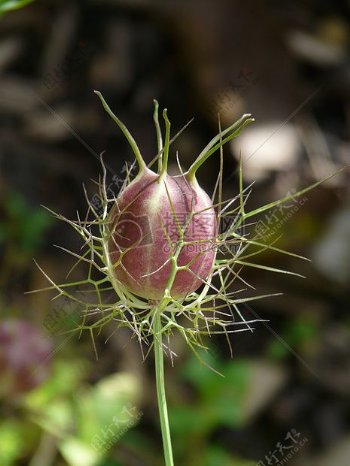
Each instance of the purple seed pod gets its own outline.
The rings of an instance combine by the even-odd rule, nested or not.
[[[1,380],[0,395],[17,394],[24,393],[33,389],[40,385],[48,378],[50,371],[49,356],[52,350],[52,345],[49,339],[42,334],[36,326],[24,320],[18,320],[12,319],[3,321],[0,325],[0,376]]]
[[[170,123],[165,109],[163,113],[166,129],[164,147],[158,120],[158,105],[156,101],[154,118],[158,137],[158,172],[151,171],[145,163],[135,141],[125,126],[113,113],[99,92],[95,92],[100,98],[105,109],[121,129],[131,145],[139,166],[139,172],[136,178],[121,191],[111,211],[110,218],[111,225],[108,243],[108,254],[115,278],[128,291],[151,301],[158,301],[169,298],[182,300],[200,287],[212,272],[217,248],[218,219],[212,202],[207,194],[199,185],[195,176],[197,170],[207,158],[226,142],[219,139],[228,134],[230,139],[252,120],[249,115],[245,115],[237,122],[211,141],[197,158],[188,171],[177,176],[168,175],[167,170],[170,141]]]
[[[140,296],[152,300],[159,300],[163,297],[171,271],[171,258],[175,256],[178,243],[183,241],[183,246],[177,258],[177,266],[186,268],[177,272],[170,294],[174,298],[182,298],[194,291],[206,280],[212,268],[216,252],[215,242],[217,229],[215,210],[209,197],[196,181],[191,182],[183,175],[177,176],[159,175],[145,167],[136,179],[123,190],[117,199],[112,212],[113,222],[112,237],[109,244],[111,260],[115,265],[115,276],[127,289]]]

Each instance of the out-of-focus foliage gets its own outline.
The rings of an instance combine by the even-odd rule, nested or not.
[[[212,465],[216,455],[223,460],[219,464],[243,466],[253,464],[240,459],[233,460],[232,456],[220,445],[212,445],[208,450],[202,449],[200,445],[207,445],[211,436],[220,429],[229,428],[236,430],[244,428],[258,414],[275,392],[285,384],[285,374],[279,367],[262,360],[256,360],[237,358],[225,362],[217,360],[217,354],[212,351],[208,352],[200,351],[200,361],[193,354],[188,360],[184,367],[180,369],[181,379],[188,384],[194,392],[192,400],[186,402],[179,400],[172,403],[170,410],[170,417],[173,430],[175,449],[178,457],[182,458],[183,463],[199,466],[205,464]]]
[[[86,383],[86,376],[89,368],[85,360],[69,360],[56,360],[51,378],[39,388],[31,392],[18,401],[21,411],[20,417],[6,420],[0,423],[0,456],[3,466],[13,466],[29,450],[33,449],[38,441],[50,446],[53,452],[60,452],[70,466],[96,466],[101,464],[102,459],[106,457],[113,446],[140,418],[142,414],[139,410],[140,386],[136,377],[126,372],[106,376],[93,386]],[[38,449],[37,456],[41,453]]]
[[[0,398],[4,398],[27,392],[43,383],[50,375],[50,361],[49,356],[52,350],[52,342],[36,326],[25,320],[11,319],[0,322],[0,376],[1,380],[0,391]]]
[[[208,448],[204,453],[202,462],[200,464],[204,466],[218,466],[216,465],[225,466],[256,466],[256,461],[246,461],[241,459],[235,458],[230,455],[222,448],[218,446],[213,445]]]
[[[302,352],[306,345],[314,344],[317,340],[318,336],[318,323],[311,316],[306,316],[302,319],[298,318],[290,320],[280,334],[284,341],[291,347],[301,352]],[[266,352],[269,357],[277,360],[287,358],[290,354],[287,346],[277,340],[272,340],[268,346]]]
[[[0,221],[0,241],[6,248],[6,259],[13,265],[15,264],[20,265],[32,258],[34,253],[44,243],[44,234],[52,223],[53,220],[49,213],[42,208],[34,208],[29,206],[25,198],[19,192],[14,192],[9,194],[4,198],[2,207],[4,211]]]
[[[0,0],[0,15],[13,10],[19,9],[33,2],[35,0]]]
[[[172,421],[175,430],[183,435],[185,440],[190,435],[209,433],[214,429],[221,425],[233,427],[238,427],[244,424],[245,416],[244,410],[246,397],[248,392],[250,371],[250,361],[236,360],[225,363],[216,361],[209,353],[204,353],[200,355],[209,367],[207,367],[202,364],[194,357],[190,358],[183,371],[183,378],[191,384],[198,394],[197,404],[174,409],[172,413]],[[222,375],[213,372],[210,368],[211,366]]]

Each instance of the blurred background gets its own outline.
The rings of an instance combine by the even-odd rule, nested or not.
[[[250,210],[315,182],[350,163],[350,5],[348,0],[314,0],[289,2],[221,0],[213,1],[80,0],[40,0],[1,16],[0,20],[0,466],[161,466],[163,462],[151,356],[143,362],[138,344],[126,330],[115,332],[109,325],[95,338],[97,359],[89,333],[68,333],[79,310],[63,299],[52,301],[52,293],[24,294],[49,284],[33,262],[33,258],[59,283],[72,265],[72,259],[54,247],[54,243],[79,251],[79,239],[67,225],[54,219],[42,205],[71,218],[86,212],[83,182],[91,199],[98,190],[95,183],[101,170],[98,156],[104,150],[111,189],[117,192],[117,178],[134,158],[120,131],[104,112],[93,90],[101,91],[117,115],[128,125],[148,162],[157,154],[152,116],[154,98],[167,107],[174,134],[193,116],[194,121],[172,146],[173,168],[177,149],[186,168],[217,131],[217,113],[226,127],[247,111],[257,120],[224,150],[224,191],[226,198],[237,195],[237,160],[242,153],[245,184],[255,183],[248,204]],[[258,316],[270,322],[256,324],[255,331],[231,335],[232,359],[224,336],[208,340],[210,351],[201,356],[225,378],[201,366],[180,338],[173,343],[178,356],[173,367],[167,363],[167,387],[176,463],[192,466],[264,466],[273,465],[308,466],[349,466],[350,460],[349,405],[350,381],[350,322],[349,313],[350,257],[350,221],[349,170],[344,171],[314,190],[256,218],[256,232],[269,243],[313,259],[307,262],[267,251],[258,258],[263,264],[302,273],[305,279],[249,268],[241,276],[256,287],[256,294],[284,293],[240,309],[246,317]],[[199,173],[200,183],[209,191],[213,189],[220,161],[215,155]],[[0,12],[12,3],[1,1]]]

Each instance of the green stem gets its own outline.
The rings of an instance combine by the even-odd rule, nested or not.
[[[191,182],[194,182],[196,172],[207,159],[220,148],[228,142],[239,134],[246,125],[254,121],[250,114],[245,114],[235,123],[224,130],[219,132],[208,144],[202,151],[197,158],[193,163],[186,174],[187,179]],[[229,134],[228,136],[225,135]],[[225,138],[222,137],[226,136]]]
[[[156,382],[158,403],[162,436],[165,462],[165,466],[174,466],[171,440],[169,422],[165,389],[164,368],[164,358],[162,344],[162,334],[161,311],[158,307],[156,311],[154,319],[154,348],[155,362]]]
[[[157,141],[158,159],[158,173],[160,174],[162,170],[162,158],[163,144],[161,131],[159,122],[158,113],[159,105],[157,100],[154,100],[154,110],[153,117],[156,130]]]
[[[170,122],[167,116],[167,109],[163,109],[163,116],[165,123],[165,137],[163,154],[162,163],[162,169],[161,174],[165,174],[167,172],[170,141]]]
[[[134,153],[136,159],[139,166],[139,171],[142,171],[146,166],[145,162],[138,147],[136,142],[130,132],[122,122],[112,111],[102,95],[101,92],[95,90],[94,92],[100,99],[104,108],[109,115],[119,127],[123,133],[130,145]]]

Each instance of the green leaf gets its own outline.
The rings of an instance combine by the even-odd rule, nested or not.
[[[62,439],[59,445],[59,449],[70,466],[94,466],[105,457],[111,448],[140,418],[141,414],[136,406],[140,392],[139,380],[133,375],[128,373],[117,373],[103,379],[93,387],[88,387],[79,390],[72,403],[72,413],[74,413],[75,431],[69,436]]]
[[[47,383],[26,397],[26,406],[31,413],[32,420],[43,429],[53,434],[59,438],[58,448],[70,466],[94,466],[105,457],[109,450],[133,425],[137,423],[141,415],[137,407],[140,394],[139,380],[134,375],[127,373],[117,373],[104,378],[94,386],[82,385],[81,382],[86,374],[86,365],[78,360],[69,362],[65,361],[60,361],[55,364],[54,374]]]
[[[28,203],[23,195],[19,193],[10,193],[5,200],[4,204],[6,213],[3,220],[0,223],[0,241],[5,241],[9,244],[14,245],[17,253],[19,247],[23,253],[33,252],[39,246],[44,239],[44,233],[53,222],[52,216],[47,212],[41,209],[33,209]],[[24,254],[18,254],[18,259],[22,258]]]
[[[310,343],[317,340],[318,332],[319,332],[317,322],[316,323],[311,316],[308,318],[303,317],[303,319],[298,318],[293,321],[289,322],[282,332],[282,336],[288,345],[296,349],[300,352],[302,352],[305,346],[310,346]],[[267,348],[266,351],[268,357],[277,360],[281,360],[289,356],[290,352],[278,340],[273,340]]]
[[[13,10],[19,9],[33,2],[35,0],[0,0],[0,15]]]
[[[63,440],[60,445],[60,450],[63,456],[70,465],[75,466],[95,466],[99,459],[99,455],[94,451],[92,447],[82,442],[78,439],[71,437]]]
[[[88,371],[88,365],[85,360],[71,359],[70,361],[60,360],[55,361],[53,368],[53,372],[50,378],[42,385],[28,394],[25,399],[25,404],[28,409],[38,412],[42,410],[45,412],[48,405],[49,405],[59,397],[67,396],[76,390]]]
[[[218,466],[216,465],[225,466],[256,466],[257,463],[254,461],[245,460],[238,458],[234,458],[227,452],[219,446],[213,445],[205,451],[204,457],[203,466]]]
[[[46,229],[52,224],[52,219],[45,211],[39,210],[31,212],[30,217],[25,218],[25,228],[23,232],[22,243],[23,249],[27,251],[31,251],[36,249],[39,246],[43,239],[43,234]]]
[[[1,466],[14,466],[19,463],[17,460],[23,456],[24,452],[31,449],[36,444],[39,431],[39,429],[33,429],[33,425],[22,418],[17,420],[11,419],[10,418],[0,423],[0,452]]]
[[[37,413],[33,416],[33,420],[45,431],[55,436],[61,437],[65,438],[69,433],[71,429],[74,424],[74,414],[70,404],[68,400],[64,399],[57,399],[47,406],[45,410]]]
[[[195,406],[182,406],[169,406],[169,415],[171,428],[172,432],[182,436],[196,436],[208,431],[211,426],[212,420],[212,416],[206,408],[202,410]],[[178,445],[174,445],[175,449]]]
[[[12,465],[19,455],[18,453],[23,446],[23,441],[21,438],[21,429],[19,423],[10,421],[0,425],[0,456],[2,460],[2,463],[4,466],[8,466]]]
[[[250,370],[249,362],[244,360],[238,360],[222,363],[214,360],[213,356],[208,352],[202,351],[201,356],[205,363],[224,375],[221,377],[203,365],[198,364],[197,358],[192,357],[187,364],[184,371],[183,376],[188,381],[196,388],[200,396],[199,402],[202,408],[198,410],[206,413],[205,419],[202,419],[198,426],[203,430],[207,430],[218,425],[224,425],[235,427],[242,425],[244,422],[244,404],[247,388],[249,384]]]

